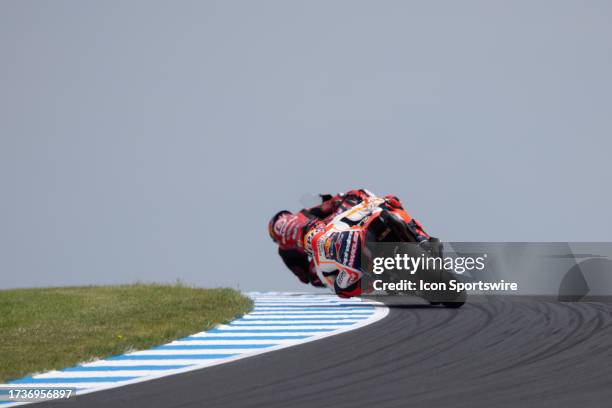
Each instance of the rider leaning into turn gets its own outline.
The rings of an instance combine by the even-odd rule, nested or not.
[[[288,268],[304,283],[320,287],[329,286],[338,296],[349,297],[361,294],[361,265],[362,235],[358,229],[347,228],[346,222],[364,217],[368,210],[368,203],[375,199],[384,200],[386,205],[402,209],[402,205],[397,197],[389,195],[381,199],[363,189],[335,195],[321,195],[322,204],[308,209],[304,209],[295,214],[288,211],[280,211],[270,220],[269,231],[271,238],[279,245],[279,254]],[[430,238],[419,222],[413,219],[416,240],[426,240]],[[336,217],[341,213],[343,217]]]

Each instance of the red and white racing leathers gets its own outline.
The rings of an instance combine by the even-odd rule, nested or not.
[[[318,206],[302,210],[296,214],[286,211],[279,212],[272,218],[269,224],[269,232],[271,237],[279,246],[278,252],[286,266],[304,283],[316,286],[324,286],[316,272],[314,264],[304,249],[304,235],[319,222],[323,221],[348,208],[360,202],[370,194],[363,190],[352,190],[346,193],[333,196],[329,195],[322,195],[323,203]]]

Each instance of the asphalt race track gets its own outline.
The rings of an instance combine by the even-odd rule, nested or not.
[[[413,304],[390,305],[392,311],[385,319],[364,328],[313,342],[201,370],[119,388],[79,396],[71,401],[44,403],[44,407],[62,406],[83,407],[267,407],[516,407],[612,407],[612,301],[561,303],[539,299],[472,297],[464,307],[457,310]]]

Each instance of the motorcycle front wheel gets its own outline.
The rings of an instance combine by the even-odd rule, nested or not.
[[[450,272],[445,270],[441,270],[435,271],[422,272],[421,279],[428,282],[430,284],[436,284],[440,287],[445,287],[448,289],[431,290],[430,291],[422,292],[422,297],[432,305],[437,305],[441,304],[445,307],[450,308],[459,308],[464,305],[467,299],[467,294],[465,290],[457,291],[449,290],[450,281],[457,278]]]

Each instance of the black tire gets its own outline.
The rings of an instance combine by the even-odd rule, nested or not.
[[[462,307],[465,303],[466,302],[442,302],[445,308],[458,308]]]
[[[465,290],[458,292],[452,291],[448,290],[440,290],[424,292],[421,296],[431,304],[440,304],[450,308],[457,308],[462,306],[467,300],[467,294]],[[445,270],[438,270],[440,271],[429,272],[424,271],[417,277],[430,283],[440,283],[447,286],[451,280],[457,278],[452,272]]]

